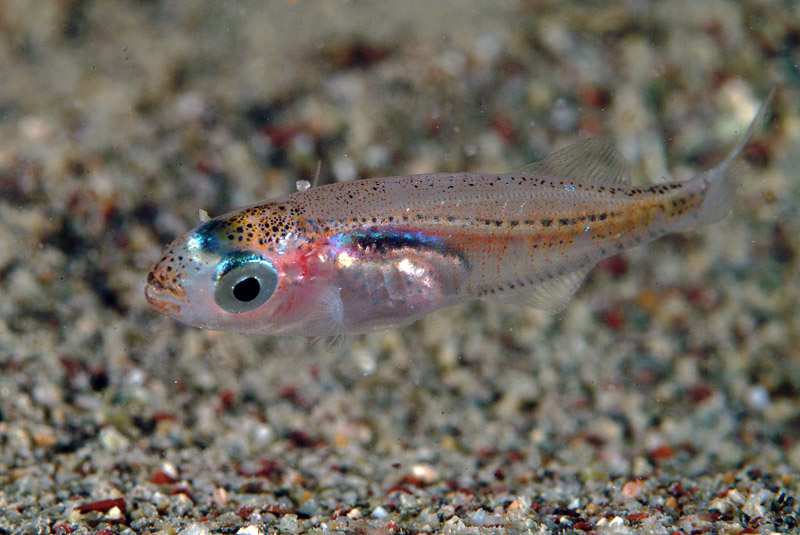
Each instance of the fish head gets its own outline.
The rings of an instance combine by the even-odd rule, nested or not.
[[[150,304],[158,311],[192,326],[214,330],[252,333],[275,334],[298,329],[298,319],[287,313],[303,302],[302,288],[310,286],[299,284],[307,277],[302,234],[297,217],[287,212],[285,204],[267,204],[210,220],[173,241],[161,259],[148,275],[145,295]]]

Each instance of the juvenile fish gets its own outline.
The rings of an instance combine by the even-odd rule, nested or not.
[[[149,275],[145,293],[149,302],[159,311],[191,325],[209,329],[250,333],[331,336],[406,325],[440,308],[475,299],[511,301],[551,311],[561,311],[597,261],[672,232],[683,231],[720,220],[730,209],[734,187],[731,166],[762,121],[769,101],[763,104],[743,138],[720,164],[686,181],[630,186],[626,161],[606,140],[592,139],[574,144],[516,172],[497,175],[460,173],[387,177],[312,188],[212,219],[175,240]]]

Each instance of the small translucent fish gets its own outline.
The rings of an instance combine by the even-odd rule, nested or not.
[[[626,160],[604,139],[590,139],[560,150],[516,172],[497,175],[460,173],[388,177],[315,187],[209,220],[173,242],[149,275],[145,295],[157,310],[188,324],[209,329],[250,333],[334,336],[406,325],[440,308],[476,299],[503,300],[553,311],[562,310],[597,261],[665,235],[718,221],[728,213],[734,190],[732,164],[764,118],[768,99],[737,146],[720,164],[686,181],[630,186]]]

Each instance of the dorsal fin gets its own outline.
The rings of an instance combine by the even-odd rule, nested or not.
[[[582,283],[584,279],[593,266],[591,265],[523,288],[507,289],[493,295],[489,299],[508,302],[540,309],[552,313],[557,313],[564,309]]]
[[[581,141],[550,153],[546,158],[523,167],[517,173],[531,176],[565,179],[580,181],[602,183],[630,183],[629,164],[608,139],[600,137]]]

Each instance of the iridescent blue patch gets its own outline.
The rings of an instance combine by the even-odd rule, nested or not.
[[[210,253],[218,252],[222,248],[220,238],[223,234],[224,221],[218,220],[212,220],[205,223],[194,230],[188,241],[188,247],[195,252]]]
[[[215,274],[215,280],[219,280],[223,276],[230,271],[238,267],[255,262],[265,263],[271,266],[272,264],[262,256],[251,251],[233,251],[222,258],[218,264]]]

